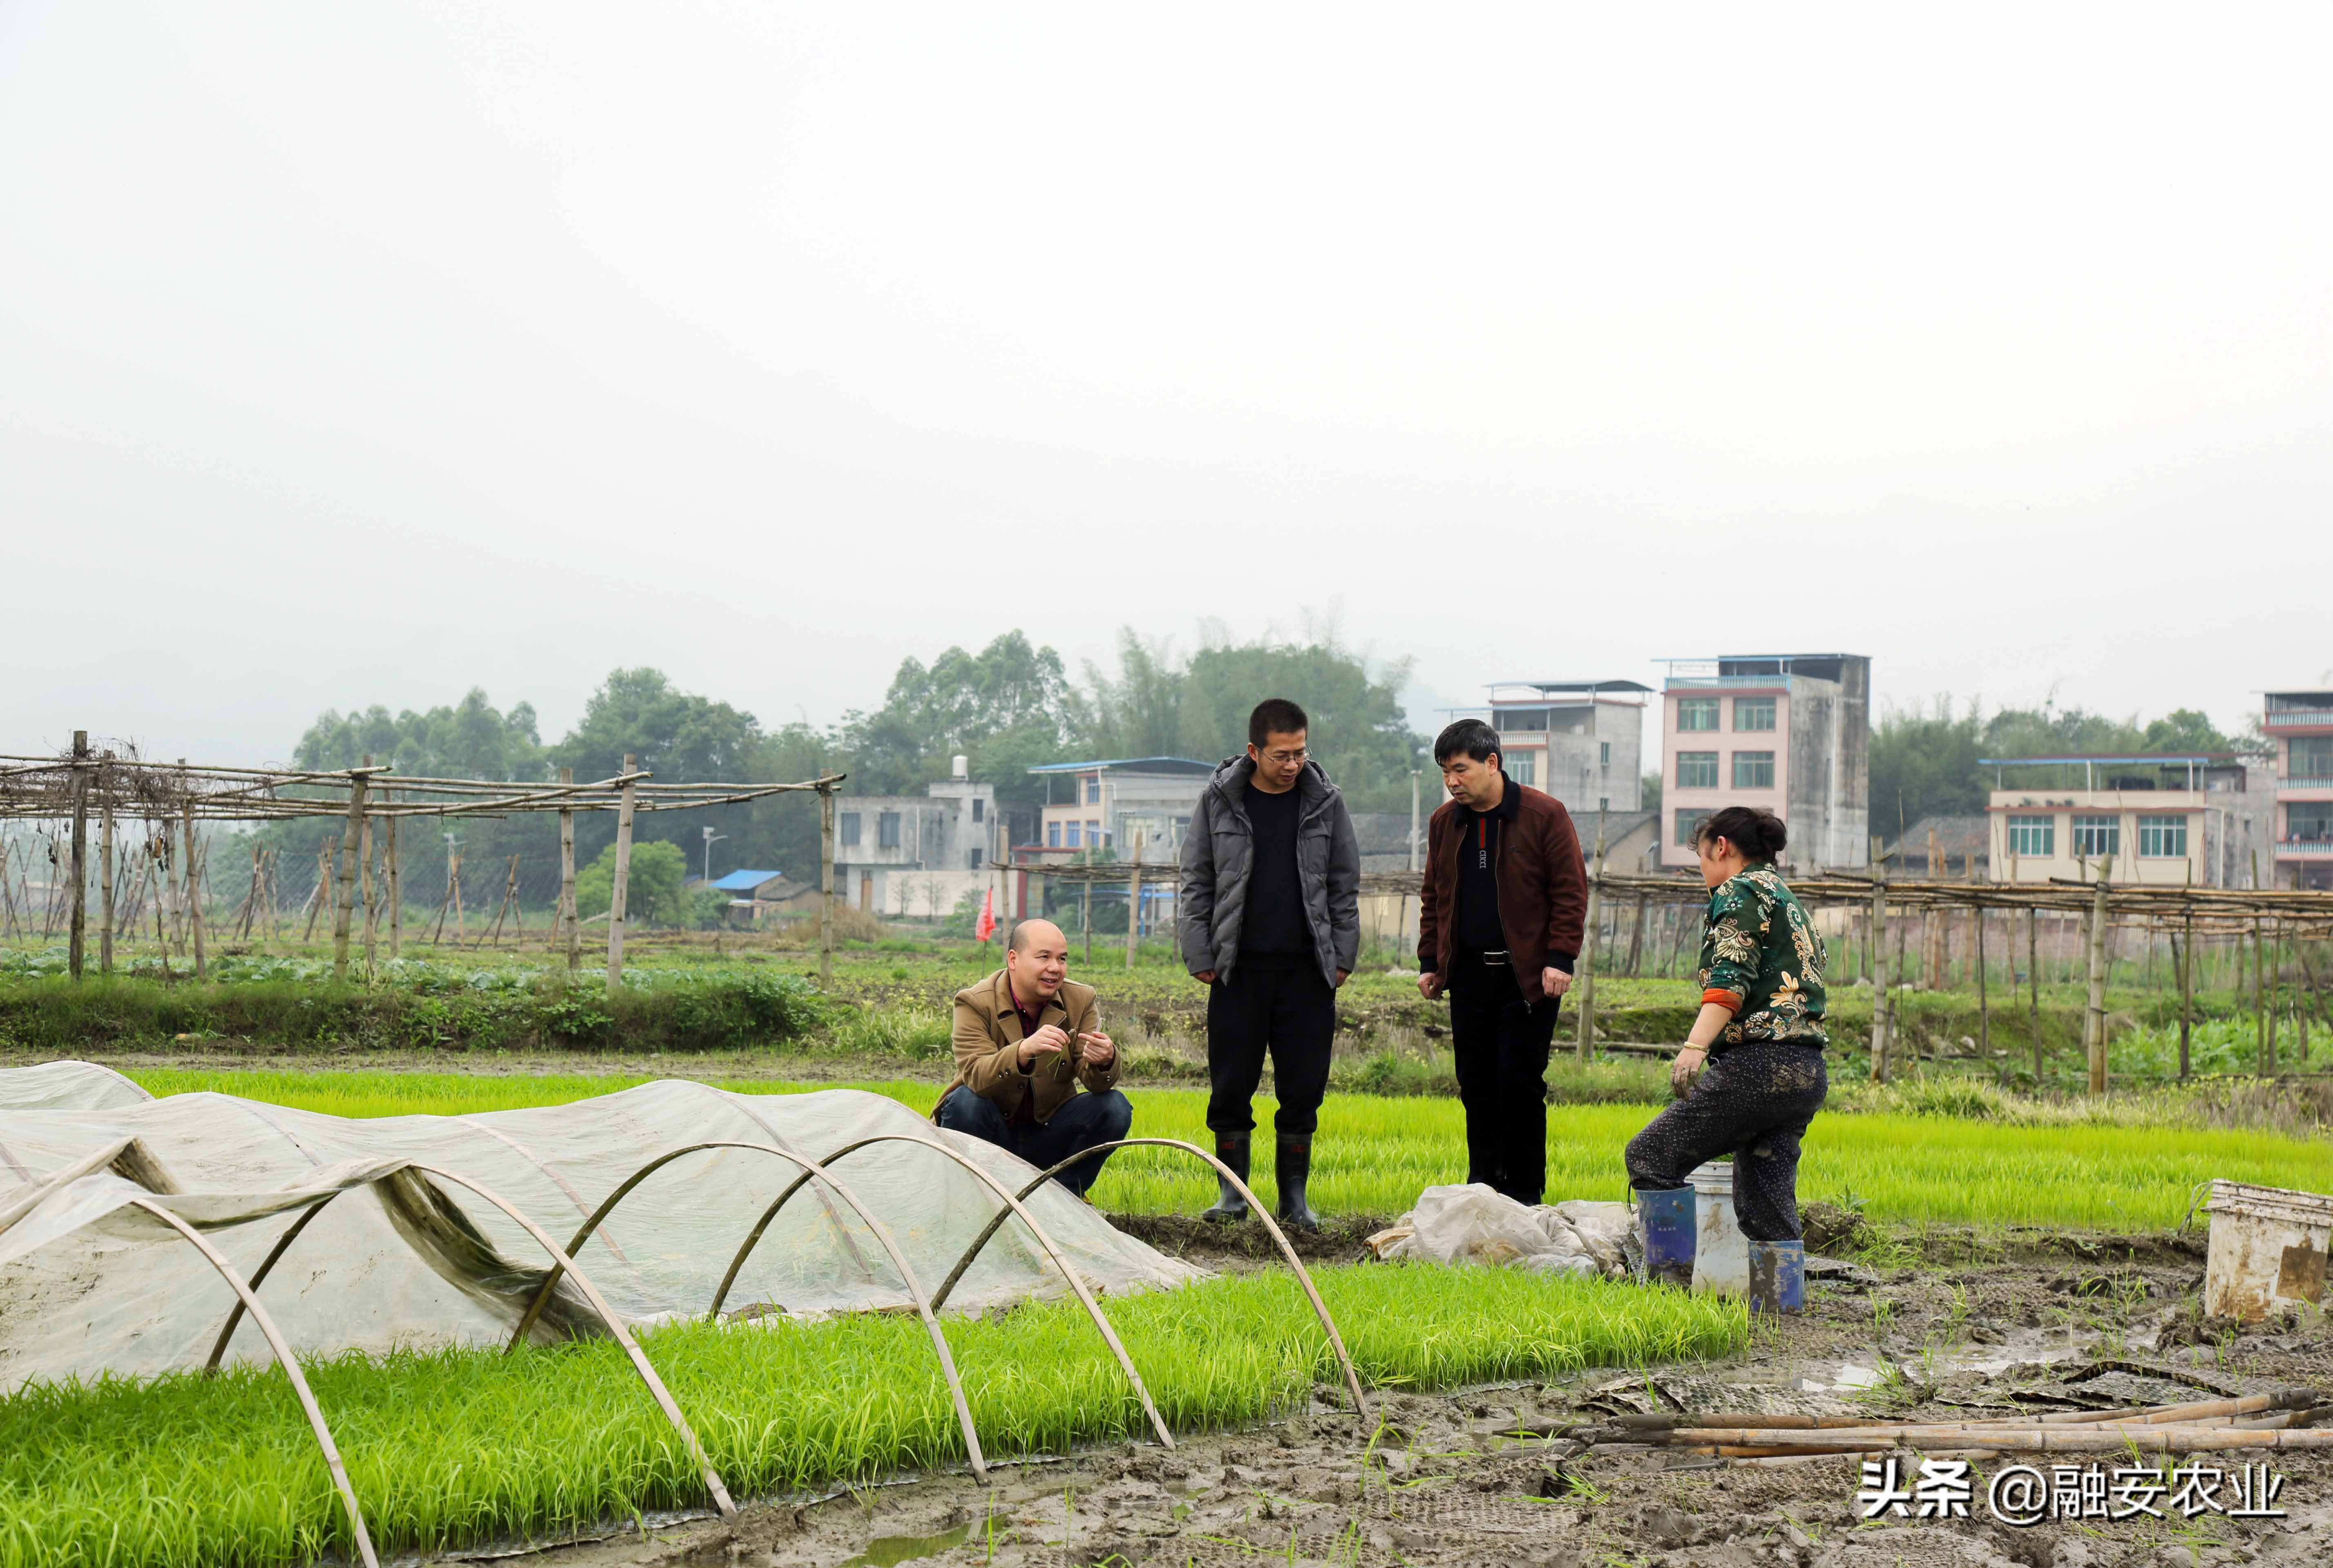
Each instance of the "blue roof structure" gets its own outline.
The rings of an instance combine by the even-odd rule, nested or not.
[[[712,889],[727,892],[749,892],[770,881],[782,877],[782,872],[768,870],[737,870],[713,881],[709,884]]]

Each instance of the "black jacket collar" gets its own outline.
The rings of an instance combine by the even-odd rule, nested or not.
[[[1466,808],[1474,815],[1488,817],[1504,823],[1512,823],[1520,817],[1520,787],[1502,768],[1503,790],[1500,804],[1487,812],[1477,812],[1471,807]]]

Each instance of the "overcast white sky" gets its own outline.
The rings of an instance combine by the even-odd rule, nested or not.
[[[897,662],[1019,626],[1072,658],[1106,657],[1121,624],[1191,646],[1202,617],[1247,635],[1332,615],[1353,645],[1416,661],[1413,722],[1508,677],[1656,676],[1652,659],[1736,650],[1868,652],[1883,699],[1967,696],[2244,719],[2259,688],[2315,681],[2333,665],[2326,579],[2333,467],[2333,4],[1874,6],[833,5],[66,4],[0,2],[0,522],[7,536],[0,751],[58,744],[78,725],[215,762],[278,758],[322,707],[531,698],[554,737],[611,665],[646,663],[776,723],[876,704]]]

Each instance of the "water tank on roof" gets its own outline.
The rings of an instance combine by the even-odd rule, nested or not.
[[[964,754],[955,754],[951,757],[951,777],[957,780],[968,780],[968,757]]]

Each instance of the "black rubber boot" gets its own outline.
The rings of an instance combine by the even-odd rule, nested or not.
[[[1218,1133],[1215,1137],[1216,1157],[1243,1182],[1248,1180],[1251,1168],[1252,1133]],[[1218,1174],[1219,1198],[1215,1203],[1203,1212],[1203,1219],[1215,1223],[1229,1223],[1246,1219],[1250,1206],[1232,1182]]]
[[[1320,1219],[1306,1201],[1306,1187],[1309,1177],[1311,1135],[1282,1133],[1277,1135],[1275,1172],[1279,1196],[1276,1217],[1283,1228],[1310,1231],[1320,1229]]]

